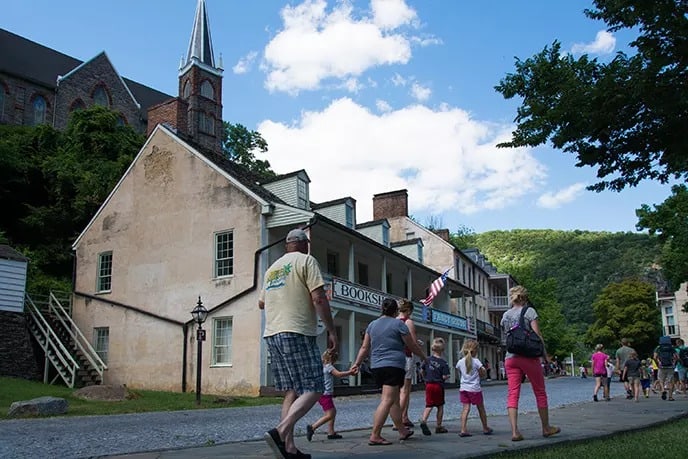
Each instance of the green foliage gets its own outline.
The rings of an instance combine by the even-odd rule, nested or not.
[[[450,242],[456,247],[461,250],[476,247],[476,234],[473,228],[468,227],[464,225],[460,225],[455,233],[450,233]]]
[[[661,243],[657,237],[645,234],[546,230],[512,230],[481,233],[476,236],[476,245],[500,271],[510,273],[521,283],[520,272],[530,269],[535,280],[556,279],[556,300],[562,307],[562,312],[568,325],[584,329],[594,321],[592,304],[597,295],[611,282],[619,282],[628,278],[637,278],[661,284],[661,275],[655,265],[661,248]]]
[[[665,275],[673,290],[678,289],[681,283],[688,280],[688,252],[686,248],[688,244],[688,188],[684,185],[677,185],[672,187],[672,195],[659,205],[655,205],[652,211],[648,205],[643,204],[640,209],[636,210],[636,214],[639,219],[637,226],[639,230],[648,229],[650,234],[657,234],[664,245],[661,256],[661,262]]]
[[[271,169],[268,161],[255,158],[256,152],[265,153],[269,150],[267,143],[259,132],[255,131],[249,131],[244,125],[224,122],[224,130],[223,149],[229,159],[245,167],[263,179],[267,179],[277,176]]]
[[[658,338],[661,334],[661,316],[655,302],[655,286],[638,280],[627,280],[622,282],[610,284],[598,295],[593,305],[596,320],[588,329],[585,340],[588,345],[592,347],[597,343],[603,343],[607,349],[615,349],[622,337],[628,338],[637,352],[641,356],[650,354],[656,345]]]
[[[96,106],[74,112],[65,131],[61,132],[47,126],[28,127],[0,126],[0,206],[4,214],[0,229],[5,234],[7,241],[30,259],[29,268],[28,291],[45,293],[50,288],[64,289],[70,285],[72,267],[71,244],[88,223],[133,159],[145,140],[130,127],[118,125],[116,114],[105,108]]]
[[[554,147],[578,156],[577,166],[596,167],[600,181],[588,188],[598,191],[608,189],[619,191],[628,186],[634,186],[644,179],[657,180],[665,184],[671,178],[688,178],[688,164],[685,154],[688,149],[688,137],[675,134],[688,131],[688,46],[688,3],[684,0],[594,0],[595,9],[585,11],[590,18],[604,21],[612,32],[625,28],[638,36],[628,44],[637,52],[630,56],[620,52],[608,63],[601,63],[584,55],[576,58],[570,54],[562,55],[560,43],[556,41],[539,53],[525,60],[516,59],[514,72],[502,79],[495,89],[508,99],[518,96],[523,99],[515,119],[517,126],[510,141],[499,145],[503,147],[535,146],[551,142]]]

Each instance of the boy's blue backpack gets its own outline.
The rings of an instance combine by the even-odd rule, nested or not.
[[[668,336],[662,336],[659,340],[659,346],[657,352],[659,360],[660,367],[665,368],[670,368],[674,366],[674,357],[675,351],[671,343],[671,338]]]

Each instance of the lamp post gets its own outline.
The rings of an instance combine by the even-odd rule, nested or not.
[[[193,319],[198,325],[196,340],[197,340],[197,363],[196,386],[196,404],[200,406],[201,400],[201,379],[202,357],[202,342],[205,341],[206,335],[205,330],[202,329],[202,325],[205,321],[209,312],[203,305],[200,296],[199,297],[198,302],[195,308],[191,312]]]

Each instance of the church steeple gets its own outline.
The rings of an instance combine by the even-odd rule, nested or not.
[[[221,152],[222,127],[222,78],[223,70],[221,66],[216,66],[209,24],[208,14],[205,0],[198,0],[186,61],[182,63],[179,73],[179,98],[183,103],[188,104],[186,132],[199,144],[214,151]]]
[[[210,69],[217,70],[223,70],[215,65],[215,61],[206,5],[204,0],[199,0],[196,9],[193,27],[188,49],[186,60],[184,67],[195,62],[203,64]]]

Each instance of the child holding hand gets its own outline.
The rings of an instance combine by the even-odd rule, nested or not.
[[[319,400],[319,402],[324,412],[323,416],[311,425],[307,425],[307,440],[311,441],[317,428],[329,422],[327,439],[332,440],[340,439],[343,437],[335,431],[334,426],[337,411],[333,401],[334,377],[340,378],[356,374],[357,372],[352,370],[342,371],[337,370],[334,365],[337,359],[337,354],[333,351],[327,350],[322,355],[324,381],[325,389]]]
[[[480,360],[476,358],[478,347],[478,342],[470,339],[465,341],[462,351],[464,357],[455,365],[460,374],[460,400],[463,405],[463,409],[461,417],[461,431],[458,436],[465,437],[473,436],[467,431],[467,420],[472,405],[476,405],[481,421],[484,435],[491,435],[494,430],[487,425],[487,419],[484,405],[480,379],[486,377],[486,372]]]

